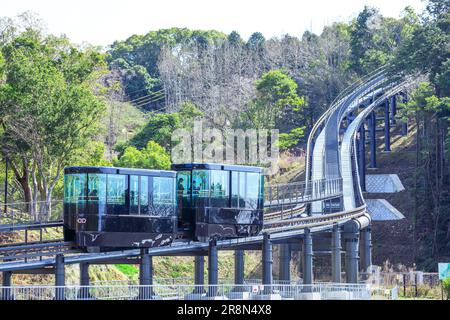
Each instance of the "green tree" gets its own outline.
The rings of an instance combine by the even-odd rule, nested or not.
[[[114,165],[118,167],[138,168],[155,169],[169,169],[171,164],[169,155],[164,149],[164,148],[157,143],[153,141],[148,141],[146,147],[140,150],[132,146],[126,148],[123,154],[120,158],[113,161]]]
[[[193,104],[189,102],[186,102],[182,104],[179,112],[169,113],[168,114],[164,113],[156,114],[150,118],[146,125],[134,136],[130,140],[125,146],[129,145],[141,149],[145,147],[149,141],[154,141],[163,147],[166,151],[170,151],[171,145],[171,136],[174,130],[181,128],[192,128],[194,119],[203,115],[203,113]]]
[[[44,37],[32,30],[28,30],[4,45],[1,49],[4,59],[2,71],[4,81],[0,82],[0,124],[3,129],[0,144],[10,161],[13,172],[23,191],[24,200],[28,202],[40,199],[50,205],[54,188],[60,178],[62,169],[69,164],[73,155],[90,141],[96,133],[96,128],[105,109],[105,103],[92,92],[97,89],[95,81],[105,68],[102,56],[91,49],[81,51],[72,46],[66,38]],[[29,209],[34,213],[34,208]]]
[[[284,71],[278,70],[272,70],[263,74],[260,80],[256,81],[257,98],[251,102],[246,113],[246,117],[254,128],[263,128],[267,129],[278,128],[282,129],[292,123],[292,119],[296,117],[301,117],[301,112],[305,102],[303,97],[299,97],[297,93],[298,86],[295,81],[290,78]]]
[[[304,133],[305,127],[299,127],[294,129],[293,129],[288,133],[283,133],[279,134],[279,149],[283,151],[289,149],[298,144],[303,137],[304,137]]]

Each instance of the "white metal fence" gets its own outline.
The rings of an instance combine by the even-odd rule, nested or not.
[[[211,299],[228,300],[350,300],[389,299],[393,297],[392,290],[382,291],[363,284],[347,284],[322,283],[310,285],[276,284],[270,285],[252,284],[238,285],[230,284],[208,285],[189,285],[183,284],[142,286],[144,285],[124,285],[120,284],[112,285],[68,286],[61,287],[51,286],[22,286],[0,287],[1,299],[6,300],[150,300],[154,299],[165,300],[207,300]]]

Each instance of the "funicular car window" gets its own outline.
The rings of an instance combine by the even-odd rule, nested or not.
[[[66,174],[64,178],[65,179],[64,184],[65,188],[64,193],[64,202],[71,203],[75,204],[81,201],[85,202],[86,198],[85,194],[86,190],[86,174]]]
[[[192,195],[193,207],[209,206],[209,202],[210,188],[209,189],[210,171],[208,170],[192,170]]]
[[[84,214],[86,206],[86,182],[87,174],[67,174],[64,178],[64,202],[67,209],[67,213],[74,216],[80,214]]]
[[[229,200],[229,171],[215,170],[211,170],[210,196],[211,201],[210,204],[211,207],[229,207],[228,198]]]
[[[248,208],[257,209],[259,197],[260,183],[260,175],[257,173],[251,172],[247,172],[246,195],[246,207]]]
[[[149,214],[149,177],[145,176],[140,176],[140,187],[139,192],[140,210],[140,214],[143,215]]]
[[[106,174],[98,174],[88,173],[88,187],[87,191],[88,209],[89,214],[98,214],[102,215],[106,213]]]
[[[135,175],[131,175],[130,178],[130,188],[129,186],[130,192],[130,214],[137,215],[139,214],[139,179],[140,177]]]
[[[233,171],[231,173],[231,180],[232,178],[231,185],[231,207],[236,208],[240,207],[239,206],[239,172]]]
[[[112,174],[108,174],[107,181],[107,214],[126,214],[125,201],[125,196],[127,188],[127,176],[125,175]]]
[[[170,216],[174,214],[175,207],[174,202],[174,181],[172,178],[158,177],[153,177],[153,204],[151,207],[151,215]]]

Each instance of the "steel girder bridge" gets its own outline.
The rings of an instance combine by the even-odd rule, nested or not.
[[[377,107],[384,107],[384,133],[385,151],[390,151],[390,128],[395,122],[397,96],[406,100],[406,89],[408,82],[391,80],[383,67],[355,83],[341,93],[315,124],[308,138],[306,165],[306,178],[304,182],[268,186],[265,191],[265,206],[269,212],[265,214],[264,228],[260,235],[246,238],[205,242],[178,241],[169,246],[147,249],[118,251],[103,253],[80,253],[73,249],[71,244],[62,241],[31,243],[0,247],[0,270],[3,274],[2,299],[9,299],[12,273],[55,273],[55,285],[63,288],[65,284],[65,264],[80,264],[80,286],[89,286],[89,264],[140,264],[140,285],[152,285],[152,256],[195,256],[195,285],[204,286],[204,257],[208,255],[208,285],[218,285],[218,250],[235,250],[235,285],[244,284],[244,250],[262,250],[262,285],[273,285],[272,264],[272,245],[280,244],[280,281],[290,281],[290,268],[291,252],[295,250],[301,251],[303,285],[313,285],[313,254],[331,253],[332,279],[333,283],[342,283],[342,253],[345,252],[345,283],[358,283],[358,271],[367,271],[371,265],[371,219],[364,200],[366,159],[366,139],[370,147],[370,168],[376,168],[376,141],[377,119],[375,111]],[[61,226],[61,221],[36,222],[23,224],[11,223],[0,227],[0,231],[28,230]],[[407,132],[406,122],[403,126],[403,135]],[[59,298],[64,298],[64,294],[59,293]]]

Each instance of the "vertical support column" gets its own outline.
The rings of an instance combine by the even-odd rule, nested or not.
[[[366,174],[365,176],[366,169],[365,148],[366,141],[365,138],[366,132],[365,134],[365,130],[364,121],[359,130],[359,159],[358,157],[359,163],[358,161],[359,173],[360,183],[362,191],[365,192],[366,190]]]
[[[81,287],[78,293],[78,298],[81,299],[90,299],[89,290],[86,286],[89,286],[90,282],[89,277],[89,263],[84,262],[79,264],[80,272],[80,285]]]
[[[273,277],[273,271],[272,248],[272,244],[270,239],[270,235],[265,232],[263,236],[262,253],[262,260],[263,258],[262,265],[262,284],[270,287],[268,288],[264,287],[264,294],[270,294],[272,290],[271,289]]]
[[[216,240],[210,240],[209,244],[208,261],[208,281],[209,287],[208,296],[210,297],[214,297],[217,295],[218,273],[218,258],[217,245]]]
[[[402,136],[407,136],[408,132],[408,126],[407,119],[404,123],[403,121],[402,128]],[[408,102],[408,98],[406,92],[403,97],[403,103],[407,104],[406,103]]]
[[[4,190],[4,214],[6,217],[7,213],[8,193],[8,179],[9,161],[5,151],[4,155],[5,161],[5,171]]]
[[[2,285],[4,288],[2,289],[1,296],[1,300],[13,300],[13,298],[11,294],[11,288],[12,272],[10,271],[4,271],[2,275]]]
[[[195,268],[194,273],[195,273],[194,277],[194,281],[195,285],[194,293],[201,294],[205,293],[204,286],[204,256],[195,256]]]
[[[291,254],[290,245],[288,244],[281,244],[280,247],[280,256],[279,254],[280,262],[280,280],[288,282],[290,282],[290,268]]]
[[[376,116],[374,111],[372,111],[369,117],[369,122],[370,142],[370,166],[371,168],[375,168],[377,167],[376,162]]]
[[[341,236],[339,227],[336,223],[333,227],[332,234],[332,241],[331,245],[332,253],[332,282],[336,283],[340,283],[341,281]]]
[[[344,234],[346,249],[346,283],[358,283],[359,259],[359,225],[356,221],[352,220],[347,222],[344,226],[345,236]]]
[[[56,288],[55,297],[56,300],[64,300],[65,298],[65,266],[64,255],[60,254],[57,254],[55,258],[55,284]]]
[[[385,146],[384,151],[388,152],[391,151],[390,144],[390,116],[389,99],[386,99],[385,102],[385,110],[384,123],[384,133],[385,137],[384,138]]]
[[[145,286],[139,288],[139,295],[138,299],[142,300],[151,299],[151,290],[150,286],[152,285],[152,265],[151,267],[152,261],[147,248],[143,248],[145,249],[141,249],[141,257],[140,266],[139,273],[140,271],[139,282],[140,286]]]
[[[235,277],[235,284],[239,285],[243,285],[244,283],[244,251],[242,250],[235,250],[234,256],[235,264],[234,279]]]
[[[305,228],[303,242],[303,284],[307,285],[311,285],[313,281],[313,246],[311,234],[309,228]]]
[[[395,95],[391,97],[391,124],[396,124],[396,120],[395,117],[397,113],[396,108],[397,110],[397,102],[396,95]]]
[[[362,243],[362,252],[363,250],[361,268],[363,272],[368,272],[368,270],[372,264],[372,252],[371,231],[371,225],[369,225],[369,226],[362,230],[361,229]]]

